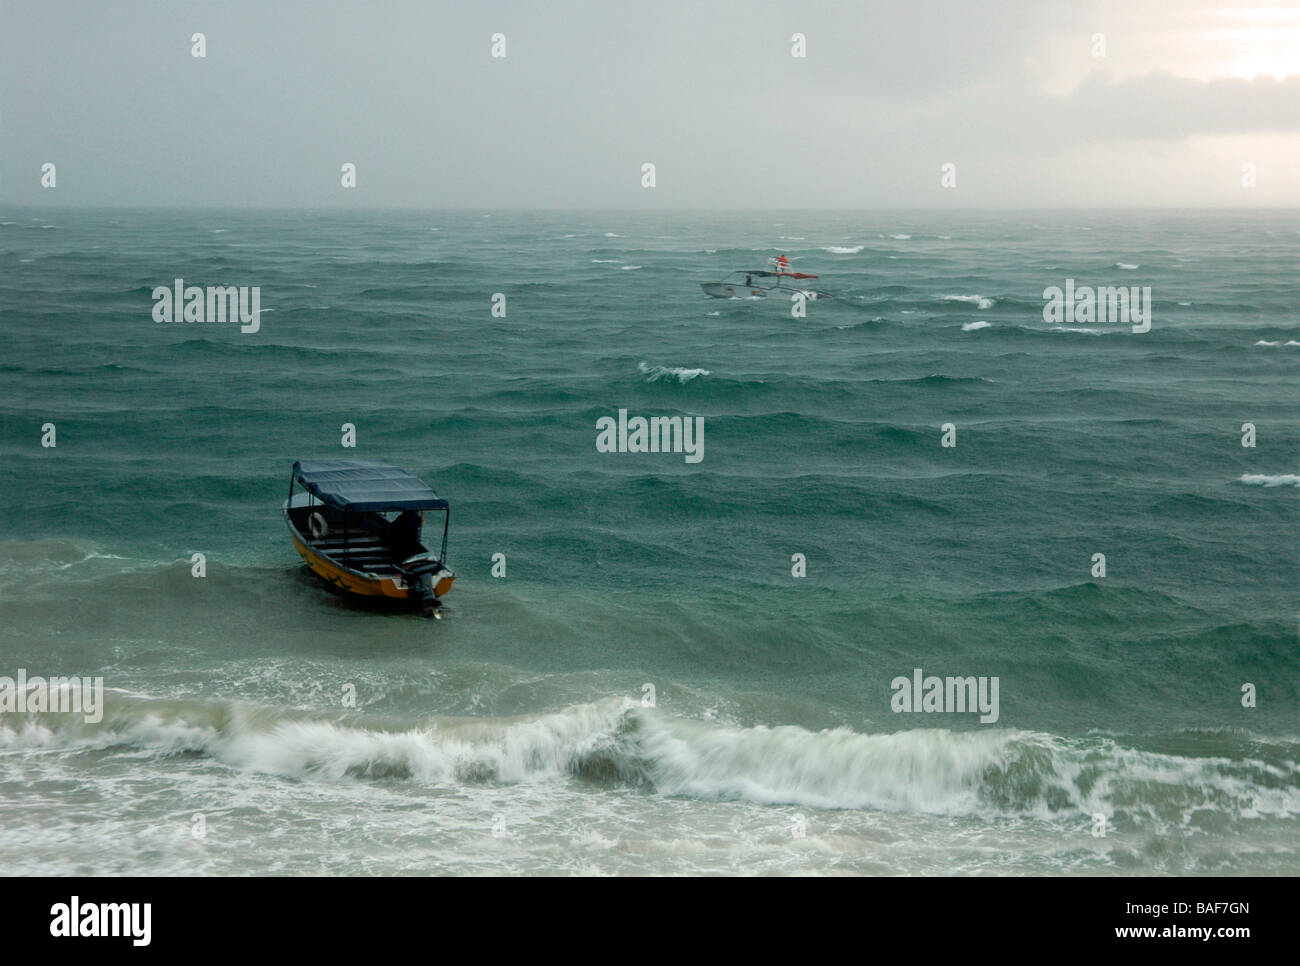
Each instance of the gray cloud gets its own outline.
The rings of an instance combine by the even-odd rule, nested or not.
[[[0,200],[23,203],[300,206],[626,207],[927,205],[956,203],[958,196],[936,194],[939,162],[963,162],[963,203],[1019,204],[1025,166],[1083,147],[1123,159],[1134,141],[1297,131],[1300,79],[1202,82],[1165,76],[1115,81],[1090,76],[1069,95],[1050,97],[1035,89],[1026,64],[1042,56],[1048,36],[1088,36],[1092,5],[996,3],[606,3],[571,0],[535,5],[277,2],[100,4],[9,0],[0,37]],[[1077,187],[1095,203],[1141,204],[1143,189],[1083,170]],[[338,186],[341,163],[357,163],[360,185],[351,193]],[[640,188],[640,164],[656,163],[660,182],[653,193]],[[59,188],[39,188],[40,164],[58,164]],[[489,57],[490,36],[499,30],[507,35],[508,58]],[[190,57],[190,34],[207,35],[208,58]],[[807,34],[808,58],[790,57],[790,36]],[[1181,157],[1170,157],[1165,182],[1177,184]],[[1114,47],[1135,46],[1138,38],[1111,36]],[[1273,202],[1297,204],[1298,186]],[[1189,174],[1187,204],[1201,198]]]

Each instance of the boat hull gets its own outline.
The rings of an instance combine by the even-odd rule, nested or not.
[[[832,298],[826,293],[811,290],[795,289],[782,285],[761,288],[722,282],[700,283],[703,290],[711,297],[725,299],[765,298],[771,297],[793,299],[800,294],[807,300],[824,300]]]
[[[401,576],[392,576],[368,574],[345,567],[309,546],[291,524],[289,528],[295,549],[310,569],[329,584],[345,592],[359,596],[388,598],[396,600],[416,601],[417,597],[406,585]],[[434,585],[434,595],[439,598],[451,590],[455,576],[450,570],[444,570],[439,573]]]
[[[752,298],[764,298],[768,296],[765,290],[755,287],[722,282],[715,282],[711,283],[701,283],[702,290],[711,297],[724,299],[733,298],[739,299]]]

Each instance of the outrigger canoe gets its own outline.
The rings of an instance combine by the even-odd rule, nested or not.
[[[386,462],[338,459],[298,461],[294,463],[284,514],[296,550],[313,572],[339,590],[360,596],[418,603],[426,617],[440,617],[441,597],[450,590],[456,575],[445,566],[450,511],[449,504],[420,479]],[[443,531],[440,551],[434,555],[421,540],[426,515],[442,513]]]

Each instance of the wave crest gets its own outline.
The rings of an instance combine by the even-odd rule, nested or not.
[[[356,714],[328,717],[232,702],[143,698],[113,692],[107,695],[104,721],[91,725],[74,715],[0,713],[0,747],[12,754],[128,747],[163,756],[187,752],[207,755],[239,769],[303,780],[406,780],[432,784],[518,783],[569,779],[644,786],[661,795],[836,809],[863,809],[987,817],[1024,816],[1081,822],[1095,813],[1145,815],[1176,823],[1193,810],[1206,809],[1239,818],[1294,814],[1300,799],[1300,749],[1292,742],[1232,750],[1233,735],[1217,739],[1222,754],[1194,756],[1139,747],[1105,736],[1070,738],[1008,729],[961,731],[926,728],[871,735],[843,727],[815,732],[796,726],[737,726],[675,717],[620,696],[546,713],[506,718],[387,720]]]
[[[643,361],[638,364],[638,371],[647,377],[647,382],[674,381],[684,384],[702,376],[707,376],[711,374],[710,370],[699,368],[656,366],[650,366],[647,362]]]
[[[1238,481],[1244,484],[1269,487],[1284,486],[1300,486],[1300,475],[1294,474],[1277,474],[1273,475],[1261,474],[1243,474]]]

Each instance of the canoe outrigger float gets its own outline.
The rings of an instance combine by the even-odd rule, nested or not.
[[[335,587],[355,595],[418,602],[425,616],[440,617],[441,596],[449,591],[456,575],[445,566],[450,506],[420,479],[383,461],[332,459],[297,461],[293,467],[288,498],[282,507],[297,552],[314,572]],[[421,531],[427,513],[442,513],[444,522],[440,553],[434,555],[421,541]]]
[[[798,280],[817,279],[818,275],[785,271],[754,270],[732,272],[724,281],[700,283],[705,293],[714,298],[765,298],[771,295],[788,298],[801,294],[808,299],[828,299],[832,297],[827,293],[804,289],[785,283],[786,279]]]

